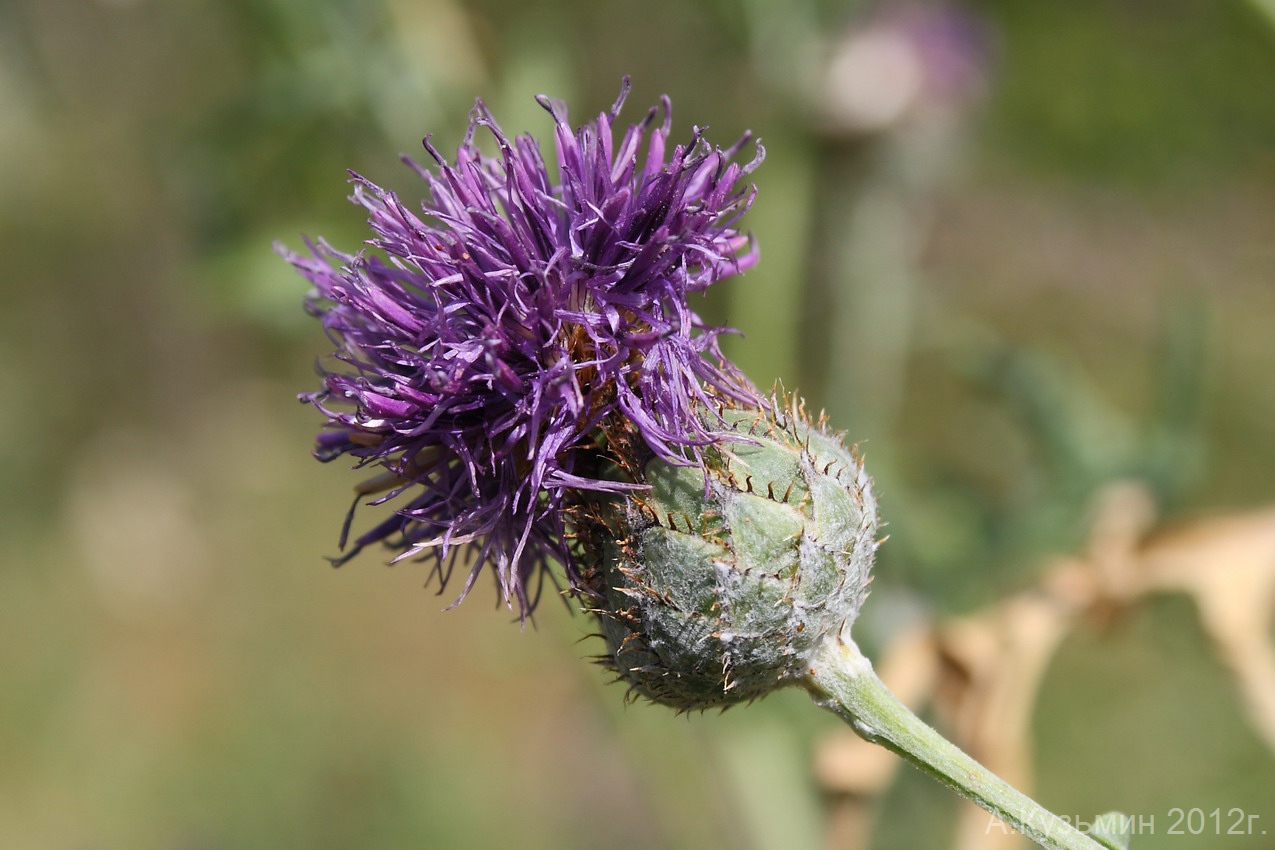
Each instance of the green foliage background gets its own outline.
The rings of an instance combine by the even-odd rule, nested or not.
[[[966,611],[1031,581],[1045,555],[1078,546],[1094,492],[1128,476],[1151,485],[1170,518],[1269,504],[1275,497],[1275,98],[1275,16],[1263,0],[1078,0],[1068,3],[970,2],[991,36],[987,88],[918,153],[914,128],[847,140],[820,127],[793,77],[862,6],[825,0],[649,0],[643,4],[434,0],[10,0],[0,11],[0,597],[0,846],[10,848],[798,848],[820,847],[823,808],[808,765],[814,742],[836,724],[795,693],[720,716],[676,718],[605,685],[586,620],[550,602],[526,630],[481,587],[457,610],[422,587],[424,572],[364,557],[336,573],[326,568],[355,475],[307,458],[317,414],[292,400],[311,386],[323,338],[299,308],[304,286],[269,247],[319,233],[348,248],[363,238],[359,212],[344,202],[346,167],[415,197],[411,176],[395,159],[430,132],[444,151],[458,143],[472,99],[482,95],[510,131],[549,129],[533,94],[567,98],[580,121],[611,103],[622,74],[632,74],[631,119],[664,92],[673,96],[675,133],[703,123],[722,145],[751,127],[769,148],[750,225],[763,247],[761,267],[722,287],[704,311],[745,331],[731,350],[759,384],[782,378],[867,446],[893,537],[882,553],[876,597],[933,612]],[[1064,814],[1117,809],[1154,816],[1162,834],[1170,807],[1242,807],[1275,831],[1275,764],[1253,735],[1186,607],[1169,600],[1069,643],[1042,696],[1038,758],[1042,801]],[[860,342],[853,328],[890,286],[864,262],[860,282],[841,293],[814,285],[858,269],[820,266],[819,238],[834,245],[867,190],[901,201],[902,218],[881,232],[907,241],[907,298]],[[908,774],[888,798],[874,847],[943,847],[953,802],[921,777]],[[1154,835],[1137,848],[1217,846],[1210,839]],[[1269,848],[1269,836],[1230,837],[1225,847]],[[862,635],[870,646],[891,630],[885,612]]]

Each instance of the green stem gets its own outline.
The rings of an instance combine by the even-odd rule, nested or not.
[[[1036,843],[1050,850],[1104,850],[1104,846],[1081,832],[1006,783],[919,719],[886,688],[853,642],[834,637],[826,641],[822,650],[816,657],[803,684],[821,706],[841,716],[862,738],[890,749],[1011,826]]]

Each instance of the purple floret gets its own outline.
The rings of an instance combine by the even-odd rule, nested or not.
[[[443,584],[462,554],[470,569],[461,598],[486,566],[494,571],[503,601],[526,615],[535,605],[540,578],[555,560],[579,587],[563,516],[578,491],[618,492],[636,485],[608,479],[597,459],[603,426],[622,419],[654,455],[675,464],[695,463],[713,439],[700,413],[715,401],[756,403],[757,391],[720,352],[717,336],[726,329],[707,326],[688,306],[688,296],[756,263],[756,246],[735,225],[753,199],[753,187],[735,185],[761,161],[762,149],[744,166],[732,161],[748,136],[726,150],[711,146],[696,127],[688,143],[669,149],[669,99],[615,141],[612,128],[629,88],[627,79],[611,111],[572,132],[563,103],[538,97],[556,124],[557,182],[530,135],[507,139],[480,100],[452,164],[425,139],[433,171],[405,159],[429,189],[420,218],[389,192],[352,172],[353,201],[368,209],[374,251],[344,254],[322,241],[308,242],[309,255],[281,252],[314,286],[308,305],[336,346],[323,390],[300,396],[328,417],[314,454],[324,461],[347,455],[384,473],[360,486],[358,493],[395,504],[394,515],[357,539],[340,563],[379,540],[400,551],[395,560],[419,555],[433,558]],[[499,155],[483,156],[474,140],[480,127],[493,136]]]

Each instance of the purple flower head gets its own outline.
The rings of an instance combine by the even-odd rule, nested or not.
[[[727,149],[712,147],[697,127],[686,144],[669,148],[670,101],[615,139],[612,129],[629,88],[627,78],[612,109],[573,132],[563,103],[538,97],[555,122],[556,181],[531,136],[506,137],[480,100],[452,164],[425,139],[434,170],[405,159],[427,186],[422,216],[412,212],[391,193],[352,172],[353,200],[368,210],[372,249],[348,255],[321,241],[308,242],[309,256],[281,251],[314,287],[308,305],[336,346],[332,365],[323,367],[324,390],[300,396],[328,417],[314,454],[323,461],[346,455],[381,472],[356,491],[396,507],[392,516],[357,539],[339,564],[378,540],[399,552],[395,560],[417,556],[432,559],[443,585],[461,556],[470,566],[462,598],[485,566],[495,573],[503,601],[526,616],[538,598],[539,579],[554,561],[563,564],[572,587],[580,586],[568,536],[570,506],[581,491],[616,492],[636,486],[606,477],[607,427],[621,421],[656,456],[678,464],[695,463],[712,438],[701,413],[714,401],[755,402],[756,390],[721,353],[716,336],[725,329],[706,326],[688,304],[690,295],[757,262],[756,247],[735,225],[752,200],[754,188],[736,184],[762,160],[762,147],[747,165],[732,161],[748,137]],[[474,139],[480,128],[494,139],[496,156],[483,155]]]

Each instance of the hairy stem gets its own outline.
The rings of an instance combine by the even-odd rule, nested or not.
[[[886,688],[853,642],[832,636],[815,659],[803,683],[818,704],[842,717],[862,738],[890,749],[1040,845],[1051,850],[1105,850],[1105,846],[1084,834],[999,778],[918,718]]]

